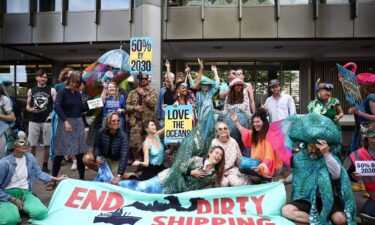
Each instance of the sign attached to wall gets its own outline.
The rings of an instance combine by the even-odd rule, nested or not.
[[[182,105],[180,106],[169,106],[165,107],[165,137],[164,135],[165,144],[181,142],[190,133],[192,129],[193,116],[192,105]]]
[[[96,98],[98,99],[95,99],[87,101],[89,109],[93,109],[103,107],[103,102],[101,98]]]
[[[152,75],[152,49],[153,39],[150,37],[135,37],[130,39],[130,73],[133,74],[138,74],[138,72],[142,72],[144,74]]]
[[[169,225],[173,224],[188,225],[243,225],[247,224],[256,225],[290,225],[295,224],[280,215],[281,208],[286,202],[285,186],[280,182],[275,182],[266,184],[236,187],[215,188],[170,195],[164,194],[147,194],[104,183],[66,179],[59,184],[50,202],[48,209],[48,216],[42,220],[31,219],[32,224],[45,225],[62,225],[69,224],[90,225],[94,224],[102,225],[106,224],[111,225],[129,224],[134,225]]]
[[[362,176],[375,176],[375,161],[355,161],[355,166],[357,174],[358,173]]]

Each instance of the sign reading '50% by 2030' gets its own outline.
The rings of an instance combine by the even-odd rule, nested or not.
[[[135,37],[130,39],[130,73],[132,74],[136,74],[139,72],[150,75],[152,74],[152,47],[153,39],[150,37]]]

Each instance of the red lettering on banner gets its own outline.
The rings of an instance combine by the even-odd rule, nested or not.
[[[272,220],[269,219],[267,218],[259,218],[256,223],[258,225],[274,225],[276,224],[272,222],[268,222]],[[262,223],[265,222],[267,223]]]
[[[81,205],[74,204],[74,201],[80,201],[84,199],[84,197],[80,196],[79,197],[79,193],[85,193],[89,190],[88,189],[77,187],[73,190],[73,191],[67,202],[65,204],[66,207],[75,208],[77,208]]]
[[[237,218],[237,225],[255,225],[253,218],[249,217],[248,216],[247,220],[243,218]]]
[[[209,224],[209,219],[202,217],[196,217],[194,223],[194,225],[202,225]]]
[[[223,215],[228,214],[232,214],[232,211],[235,205],[234,201],[232,199],[228,198],[222,198],[221,201],[221,209],[222,207],[221,211]]]
[[[219,206],[219,199],[214,199],[213,202],[214,209],[213,213],[215,214],[219,214],[220,213]]]
[[[122,206],[124,202],[123,196],[118,193],[114,192],[110,192],[107,197],[106,201],[101,210],[104,211],[111,211],[116,210]],[[111,207],[113,201],[115,204],[112,206]]]
[[[99,197],[100,198],[97,198],[97,194],[95,190],[90,190],[83,204],[82,203],[81,209],[86,209],[90,203],[92,207],[92,210],[99,210],[101,205],[104,201],[105,197],[106,197],[107,193],[106,191],[102,191]]]
[[[171,216],[168,222],[168,225],[175,225],[173,224],[180,225],[184,225],[184,223],[185,217],[177,217],[178,218],[176,221],[176,217],[173,216]]]
[[[211,213],[211,206],[210,202],[209,202],[206,200],[198,200],[197,203],[197,214],[200,214]]]
[[[188,217],[186,223],[187,224],[193,224],[193,221],[192,223],[193,219],[192,217]]]
[[[256,207],[256,211],[257,215],[259,215],[263,214],[262,207],[262,202],[265,196],[266,195],[262,195],[258,198],[254,196],[251,197],[251,199],[254,203]]]
[[[246,215],[247,214],[245,204],[246,206],[246,204],[249,200],[249,198],[247,197],[237,197],[236,200],[239,204],[240,208],[240,211],[242,215]]]
[[[219,218],[213,217],[212,220],[212,225],[222,225],[226,224],[226,220],[223,218]]]
[[[236,225],[234,218],[228,218],[229,224],[230,225]]]
[[[165,224],[162,220],[162,219],[166,219],[169,217],[165,216],[157,216],[159,217],[154,217],[154,222],[156,222],[151,225],[165,225]]]

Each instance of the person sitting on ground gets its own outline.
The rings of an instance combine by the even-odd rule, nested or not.
[[[180,173],[183,174],[185,183],[183,192],[197,190],[213,186],[220,186],[221,181],[224,173],[225,156],[223,148],[219,146],[215,146],[209,150],[207,158],[196,156],[192,157],[189,161],[182,164],[179,168]],[[131,180],[120,181],[119,186],[133,190],[141,192],[156,194],[169,194],[174,193],[165,183],[171,169],[172,168],[168,168],[159,173],[158,175],[150,179],[145,181]]]
[[[141,175],[137,178],[140,180],[146,180],[151,178],[155,176],[164,169],[164,147],[161,141],[159,136],[163,135],[164,131],[164,128],[160,130],[156,131],[156,124],[152,121],[144,121],[143,126],[144,132],[148,134],[143,144],[143,161],[137,160],[133,162],[132,166],[139,168],[141,171]]]
[[[292,154],[291,163],[294,170],[292,174],[287,180],[292,180],[292,189],[291,202],[286,205],[282,208],[282,215],[290,220],[301,223],[320,224],[331,224],[331,220],[334,224],[347,224],[352,225],[356,224],[356,205],[354,196],[350,186],[350,181],[347,173],[337,156],[340,150],[342,141],[341,135],[333,121],[324,116],[317,114],[308,114],[300,118],[296,118],[295,122],[290,128],[287,135],[293,143],[296,153]]]
[[[52,180],[55,181],[60,181],[68,177],[64,175],[57,177],[53,177],[44,172],[41,171],[39,167],[36,159],[29,151],[30,146],[27,140],[27,136],[23,131],[19,131],[16,139],[11,148],[12,154],[9,155],[0,160],[0,224],[15,225],[21,221],[19,211],[26,213],[33,219],[41,220],[47,216],[47,209],[40,200],[32,192],[35,179],[37,178],[46,184]]]
[[[124,175],[126,168],[127,163],[128,145],[128,140],[127,135],[123,133],[120,129],[120,115],[116,112],[110,112],[107,116],[105,120],[105,128],[100,129],[97,133],[94,144],[93,151],[87,152],[84,156],[83,161],[86,166],[93,170],[98,171],[98,167],[106,160],[111,167],[112,174],[116,174],[112,181],[113,184],[117,184],[123,178],[125,179]]]
[[[361,178],[366,190],[369,194],[369,198],[363,206],[360,215],[362,224],[370,225],[371,224],[375,224],[375,176],[361,175],[356,172],[355,165],[355,161],[372,161],[372,163],[375,163],[375,122],[370,122],[365,129],[362,129],[362,135],[364,138],[364,146],[360,148],[356,151],[350,154],[350,156],[352,163],[348,171],[349,174],[353,180],[357,181]]]
[[[250,182],[249,178],[245,175],[240,172],[239,166],[242,156],[239,146],[235,139],[230,136],[230,132],[227,124],[222,122],[217,122],[215,128],[215,137],[211,143],[211,147],[218,146],[223,147],[225,154],[225,167],[224,176],[222,180],[221,186],[225,187],[230,186],[240,186],[249,184]]]
[[[241,133],[243,143],[246,148],[251,148],[251,158],[259,160],[259,166],[254,171],[266,178],[270,178],[274,176],[275,172],[281,169],[283,165],[282,161],[279,158],[266,138],[269,126],[266,113],[264,110],[257,110],[253,115],[251,121],[252,125],[253,125],[251,130],[244,128],[238,121],[236,113],[231,113],[231,117],[232,121],[236,124],[237,128]]]

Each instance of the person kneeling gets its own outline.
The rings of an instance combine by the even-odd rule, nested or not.
[[[104,158],[108,162],[111,167],[112,173],[116,175],[111,182],[116,185],[123,178],[127,178],[124,175],[126,169],[128,148],[128,141],[127,136],[120,129],[120,115],[116,112],[112,112],[107,115],[105,123],[105,128],[98,131],[95,139],[93,152],[87,152],[83,159],[84,164],[88,167],[93,170],[98,171],[98,167],[104,162]]]
[[[18,134],[18,138],[14,141],[14,145],[11,154],[0,160],[0,224],[15,225],[21,221],[20,217],[19,210],[29,214],[30,218],[37,219],[44,219],[47,215],[47,209],[40,200],[32,192],[32,188],[36,177],[46,184],[52,181],[59,181],[68,177],[64,175],[57,177],[53,177],[46,173],[41,171],[34,156],[29,151],[29,146],[26,135],[22,130]]]

